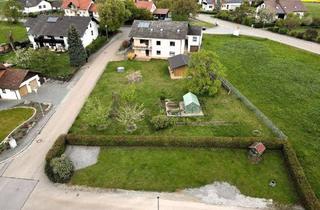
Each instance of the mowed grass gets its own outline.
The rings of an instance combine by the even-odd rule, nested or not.
[[[92,187],[115,188],[134,190],[159,191],[175,191],[187,188],[193,188],[198,187],[218,181],[225,181],[233,185],[237,186],[241,193],[249,196],[271,198],[280,203],[293,203],[297,202],[297,197],[280,152],[274,151],[267,151],[259,164],[251,164],[247,157],[247,150],[223,149],[198,149],[176,148],[143,148],[135,147],[126,148],[112,147],[110,148],[101,148],[101,150],[97,164],[75,172],[74,176],[72,177],[71,184],[91,186]],[[278,185],[274,188],[268,187],[269,181],[275,179]]]
[[[155,131],[152,127],[149,122],[152,117],[163,113],[164,108],[160,102],[160,97],[163,96],[177,102],[182,101],[182,97],[187,91],[185,87],[185,80],[171,80],[168,71],[168,65],[167,61],[159,60],[153,60],[149,62],[135,61],[129,61],[111,62],[107,67],[88,100],[92,100],[94,98],[98,98],[104,106],[108,107],[112,102],[112,94],[115,93],[121,94],[125,89],[130,88],[126,76],[132,72],[140,70],[143,76],[142,82],[136,84],[136,89],[137,97],[136,102],[144,105],[146,117],[143,121],[138,123],[138,128],[132,135],[156,135],[199,136],[253,136],[252,130],[260,130],[263,137],[268,137],[272,136],[271,132],[263,125],[259,121],[245,106],[232,95],[228,95],[223,89],[216,97],[199,97],[200,103],[206,117],[199,117],[187,119],[189,123],[193,123],[193,125],[177,125],[161,131]],[[106,130],[100,131],[88,126],[91,118],[87,119],[85,109],[83,109],[71,129],[70,133],[86,134],[123,135],[127,134],[124,127],[114,119],[110,125]],[[125,67],[125,73],[117,73],[115,68],[119,66]],[[206,125],[201,125],[202,122],[210,123]],[[179,122],[186,119],[180,118]]]
[[[194,26],[198,26],[208,28],[213,28],[214,26],[213,24],[208,22],[202,21],[195,19],[191,19],[190,18],[189,23]]]
[[[21,23],[13,24],[6,22],[1,22],[0,20],[0,32],[1,30],[0,37],[0,43],[8,43],[8,37],[10,33],[11,32],[12,32],[14,40],[17,41],[21,41],[26,40],[28,39],[26,29]]]
[[[314,17],[320,17],[320,0],[319,1],[318,3],[312,2],[304,2],[304,4],[308,11],[307,13],[312,15]]]
[[[320,159],[320,113],[319,109],[320,99],[320,56],[275,42],[269,40],[247,37],[238,38],[229,36],[211,36],[207,35],[204,39],[203,48],[209,50],[216,52],[220,57],[221,61],[228,69],[228,79],[245,95],[271,119],[279,128],[283,130],[293,144],[299,159],[312,186],[319,198],[320,196],[320,169],[319,165]]]
[[[10,132],[26,120],[30,118],[33,115],[34,111],[33,109],[29,108],[16,108],[12,109],[6,110],[1,110],[0,113],[0,143],[8,134],[9,136]]]

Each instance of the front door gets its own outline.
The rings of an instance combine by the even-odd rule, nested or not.
[[[146,50],[145,54],[146,52],[146,56],[149,56],[149,50]]]

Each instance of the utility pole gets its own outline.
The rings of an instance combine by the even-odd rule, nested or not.
[[[157,210],[159,210],[159,198],[161,197],[157,196]]]

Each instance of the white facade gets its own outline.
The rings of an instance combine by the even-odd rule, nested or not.
[[[205,3],[207,4],[202,3],[202,10],[205,11],[213,11],[214,9],[214,4],[209,4]]]
[[[221,10],[224,10],[233,11],[237,8],[241,6],[241,3],[222,3],[221,8]]]
[[[265,9],[266,9],[266,5],[267,4],[264,3],[260,4],[258,7],[257,5],[256,12],[256,18],[258,18],[258,14],[260,10]],[[275,14],[274,19],[275,20],[280,19],[278,18],[285,19],[286,19],[288,14]],[[294,12],[292,13],[298,16],[300,17],[298,18],[303,18],[305,13],[302,11],[296,11],[298,12]]]
[[[82,10],[74,8],[67,8],[69,9],[64,9],[65,16],[81,16],[90,17],[90,12],[87,10]],[[98,12],[92,12],[93,17],[97,20],[99,20],[99,17]]]
[[[1,89],[0,90],[0,97],[1,99],[16,100],[20,100],[21,98],[21,96],[19,90]],[[41,85],[39,79],[40,81],[40,79],[38,75],[36,75],[21,83],[19,87],[20,88],[24,86],[27,88],[28,93],[32,93],[33,90],[31,84],[30,86],[31,81],[36,81],[39,88]]]
[[[37,5],[33,7],[24,7],[23,13],[27,13],[25,14],[32,13],[37,13],[45,11],[49,11],[53,9],[51,4],[49,2],[42,0],[44,1],[42,1]]]
[[[83,46],[86,47],[94,41],[98,36],[98,24],[94,21],[90,21],[87,28],[85,32],[81,38]],[[65,47],[63,47],[63,45],[59,43],[56,43],[55,46],[51,46],[49,43],[45,43],[44,46],[55,49],[68,49],[68,38],[66,37],[60,36],[62,37],[54,37],[55,40],[59,40],[63,41]],[[30,41],[30,42],[33,46],[34,49],[36,49],[40,47],[35,41],[35,35],[30,34],[28,33],[28,37]],[[44,36],[44,38],[52,38],[50,37]],[[27,26],[27,33],[29,30],[29,28]]]
[[[187,48],[188,52],[191,52],[191,48],[194,47],[199,47],[199,50],[202,44],[202,35],[200,36],[188,35],[188,44]]]

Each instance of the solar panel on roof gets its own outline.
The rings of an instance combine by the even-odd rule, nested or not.
[[[57,21],[59,17],[48,17],[47,22],[49,23],[53,23],[57,22]]]
[[[138,27],[139,28],[148,28],[150,24],[149,22],[139,22]]]

